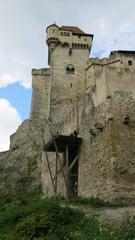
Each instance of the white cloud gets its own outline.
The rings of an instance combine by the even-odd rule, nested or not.
[[[17,82],[20,78],[20,74],[18,73],[14,73],[16,74],[11,75],[7,73],[4,73],[0,75],[0,87],[5,87],[10,84]]]
[[[16,109],[12,107],[10,103],[5,99],[2,99],[1,97],[0,102],[0,136],[0,151],[4,151],[9,149],[10,139],[10,135],[14,133],[21,122],[21,119],[19,114]]]
[[[0,88],[5,87],[6,87],[10,84],[12,84],[18,82],[26,88],[30,88],[31,86],[31,82],[32,81],[28,80],[27,76],[24,75],[26,74],[21,74],[20,72],[17,72],[13,73],[4,73],[0,74]]]
[[[135,49],[135,35],[128,35],[135,31],[135,24],[134,26],[135,18],[135,0],[115,0],[111,1],[105,0],[87,0],[83,1],[79,0],[70,0],[66,1],[60,0],[59,1],[55,0],[38,0],[40,1],[32,0],[26,0],[20,1],[16,0],[12,1],[6,0],[0,2],[0,27],[1,31],[0,46],[0,51],[1,55],[0,60],[0,86],[13,83],[17,81],[27,88],[31,86],[31,68],[41,68],[47,66],[47,46],[45,46],[45,29],[47,26],[55,21],[59,25],[77,25],[85,31],[89,33],[93,33],[95,35],[94,40],[92,54],[96,56],[104,56],[109,54],[110,50],[123,49]],[[122,36],[124,32],[126,36]]]

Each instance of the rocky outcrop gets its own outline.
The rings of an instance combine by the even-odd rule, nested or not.
[[[43,143],[42,144],[43,134],[41,130],[41,126],[39,126],[30,120],[26,120],[20,126],[15,134],[11,136],[11,142],[9,151],[0,153],[0,194],[9,194],[13,195],[18,194],[23,191],[31,191],[35,189],[40,186],[41,182],[41,163]]]

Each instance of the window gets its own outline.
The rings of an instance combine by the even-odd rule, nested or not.
[[[70,73],[73,74],[74,74],[74,68],[73,66],[70,70]]]
[[[70,36],[70,33],[68,32],[61,32],[60,34],[63,36]]]
[[[73,55],[72,54],[72,49],[70,48],[69,52],[69,56]]]
[[[66,69],[66,74],[70,74],[70,68],[68,66]]]
[[[132,65],[132,60],[128,60],[128,65],[132,66],[130,65]]]
[[[75,69],[73,65],[68,65],[66,68],[66,74],[74,75],[75,73]]]

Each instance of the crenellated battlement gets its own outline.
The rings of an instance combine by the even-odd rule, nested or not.
[[[49,68],[43,68],[41,69],[32,69],[32,75],[50,75],[51,73],[51,69]]]
[[[48,57],[48,62],[51,66],[51,56],[53,52],[56,48],[57,46],[61,46],[63,48],[69,48],[69,54],[72,55],[74,49],[79,49],[83,50],[87,49],[90,52],[93,39],[93,35],[91,34],[87,34],[77,27],[71,26],[64,26],[60,27],[55,24],[51,24],[53,25],[48,26],[46,30],[47,35],[46,40],[47,38],[46,42],[48,46],[49,50]]]

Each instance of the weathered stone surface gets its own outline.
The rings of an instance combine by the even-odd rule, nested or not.
[[[118,224],[122,221],[130,218],[135,217],[135,208],[134,206],[128,207],[114,207],[116,208],[107,207],[109,208],[105,207],[95,208],[88,206],[81,205],[79,206],[70,206],[79,210],[80,210],[85,213],[86,216],[91,217],[95,216],[99,220],[103,223],[103,222],[105,223],[106,222],[112,224]]]
[[[91,95],[87,95],[82,116],[82,120],[79,132],[83,139],[83,143],[80,150],[79,171],[79,194],[84,196],[91,197],[89,196],[99,197],[105,200],[122,202],[135,203],[135,131],[135,102],[132,97],[128,94],[124,92],[115,93],[114,97],[106,100],[106,101],[97,107],[89,108],[88,110],[88,106],[92,105],[92,99]],[[123,117],[127,114],[130,118],[129,123],[125,125],[123,122]],[[103,127],[98,129],[97,130],[96,126],[99,125]],[[91,131],[93,128],[94,134]]]
[[[4,153],[0,153],[0,193],[9,194],[16,194],[22,191],[31,191],[38,187],[41,183],[41,159],[42,155],[41,154],[43,145],[42,140],[42,134],[40,130],[39,132],[39,127],[33,123],[29,120],[25,120],[20,126],[15,134],[11,136],[11,141],[10,150]]]

